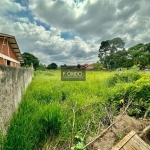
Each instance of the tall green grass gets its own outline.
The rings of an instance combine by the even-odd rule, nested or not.
[[[99,133],[104,125],[109,125],[110,121],[107,112],[108,111],[113,117],[119,114],[120,108],[120,100],[124,98],[125,100],[125,96],[131,96],[133,92],[128,92],[132,85],[136,83],[139,84],[141,77],[145,76],[136,71],[131,70],[133,71],[121,73],[101,72],[87,72],[87,81],[60,81],[60,71],[36,71],[32,82],[28,88],[24,97],[23,98],[18,110],[15,112],[8,129],[8,133],[4,140],[0,140],[5,144],[2,144],[4,150],[39,150],[39,148],[43,148],[46,150],[55,148],[58,150],[65,149],[65,150],[69,149],[73,146],[74,142],[74,138],[77,134],[84,138],[85,142],[88,137]]]

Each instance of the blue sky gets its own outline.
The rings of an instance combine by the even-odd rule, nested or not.
[[[150,13],[150,0],[81,0],[6,0],[4,1],[0,1],[1,8],[0,9],[0,32],[10,34],[15,36],[19,45],[21,52],[28,52],[32,53],[39,58],[40,62],[45,64],[49,64],[53,62],[57,63],[58,65],[65,64],[73,64],[94,63],[98,61],[98,51],[100,44],[103,40],[108,40],[116,37],[120,37],[124,40],[126,48],[134,45],[140,43],[145,43],[150,42],[150,27],[149,29],[150,21],[149,15]]]

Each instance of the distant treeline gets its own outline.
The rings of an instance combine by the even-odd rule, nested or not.
[[[141,43],[129,48],[129,49],[126,50],[124,47],[125,43],[124,42],[121,38],[118,37],[111,40],[102,41],[100,46],[99,48],[99,52],[98,57],[100,58],[100,62],[103,66],[104,68],[108,69],[125,68],[129,68],[135,65],[139,67],[141,69],[150,68],[150,43],[144,44]]]

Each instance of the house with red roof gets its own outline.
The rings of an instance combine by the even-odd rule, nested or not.
[[[20,67],[20,64],[24,62],[22,57],[21,54],[21,53],[16,40],[14,36],[2,33],[0,33],[0,64],[8,66],[19,67]]]
[[[93,64],[85,64],[81,65],[81,68],[85,68],[87,70],[93,70],[94,68]]]

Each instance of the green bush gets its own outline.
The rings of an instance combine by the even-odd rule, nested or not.
[[[133,99],[133,102],[129,110],[129,115],[135,116],[138,117],[143,117],[145,113],[150,106],[149,104],[150,100],[150,78],[149,76],[145,76],[141,78],[135,82],[135,84],[130,85],[127,90],[126,92],[126,96],[129,97],[129,96],[131,97],[132,95]]]
[[[144,117],[145,112],[149,109],[150,105],[149,103],[150,97],[150,77],[148,76],[143,76],[143,77],[133,82],[131,82],[127,84],[122,82],[123,83],[119,83],[115,86],[110,88],[110,93],[109,91],[107,102],[107,106],[113,108],[113,111],[119,111],[123,106],[127,106],[127,105],[131,100],[132,102],[127,112],[130,116],[134,116],[137,117],[135,118]],[[124,102],[121,102],[122,101]]]
[[[141,75],[136,68],[134,68],[132,69],[119,72],[116,73],[108,78],[107,82],[108,86],[114,86],[118,83],[126,83],[124,82],[128,83],[133,82],[137,80],[141,77]]]

